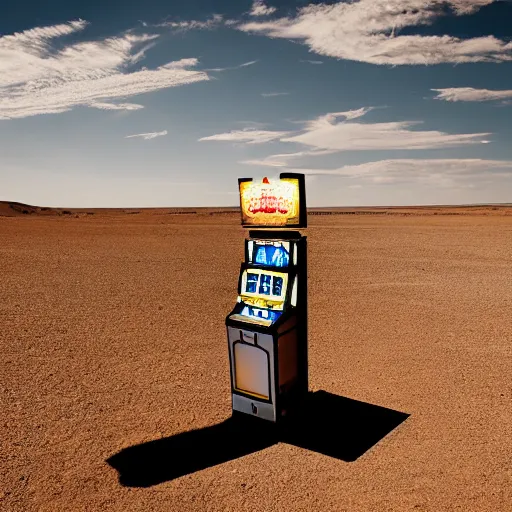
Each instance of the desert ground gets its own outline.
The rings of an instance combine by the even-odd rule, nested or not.
[[[229,366],[224,320],[234,305],[245,231],[235,210],[73,210],[45,209],[2,203],[0,209],[0,510],[11,511],[331,511],[511,511],[512,499],[512,208],[497,206],[449,208],[342,209],[311,212],[307,229],[309,258],[309,389],[365,403],[373,410],[403,412],[403,421],[350,461],[282,441],[212,466],[204,451],[220,449],[214,434],[231,415]],[[369,415],[361,430],[346,428],[356,421],[357,408],[334,410],[340,429],[320,413],[316,420],[329,434],[324,441],[342,450],[352,450],[366,433],[379,428],[379,415]],[[111,458],[134,446],[157,447],[135,463],[140,478],[123,479]],[[173,437],[191,431],[213,433],[196,436],[198,451],[186,437]]]

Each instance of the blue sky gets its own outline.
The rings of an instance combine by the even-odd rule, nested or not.
[[[289,170],[307,174],[308,206],[406,205],[512,202],[512,3],[508,1],[478,0],[363,0],[348,2],[267,1],[123,2],[6,1],[0,19],[0,198],[40,205],[78,207],[211,206],[237,205],[237,177],[272,177]]]

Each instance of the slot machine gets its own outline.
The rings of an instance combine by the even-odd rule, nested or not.
[[[297,409],[308,390],[307,331],[307,240],[296,228],[307,227],[304,174],[282,173],[278,180],[270,181],[265,177],[260,184],[249,179],[239,179],[242,226],[252,228],[245,242],[245,261],[241,264],[236,305],[226,319],[231,379],[232,404],[233,414],[246,414],[277,423]]]

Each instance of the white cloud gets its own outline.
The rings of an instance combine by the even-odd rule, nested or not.
[[[267,157],[260,160],[257,159],[253,160],[245,160],[238,163],[257,166],[272,167],[285,167],[289,164],[285,161],[283,161],[276,159],[272,159],[272,157]]]
[[[217,27],[225,23],[223,16],[218,14],[214,14],[213,16],[205,21],[192,20],[184,21],[169,21],[165,22],[155,25],[157,27],[163,27],[177,29],[180,31],[186,31],[196,29],[202,30],[207,29],[212,29]]]
[[[165,131],[157,132],[143,133],[139,134],[131,135],[124,137],[127,138],[135,138],[139,137],[145,139],[143,140],[148,140],[162,136],[164,136],[168,134],[167,130],[163,130]]]
[[[65,112],[79,105],[106,104],[103,100],[124,98],[165,88],[182,85],[210,79],[205,72],[186,69],[197,64],[197,59],[184,59],[164,65],[152,70],[144,69],[130,73],[129,67],[143,58],[158,36],[149,34],[138,35],[128,34],[118,37],[67,44],[59,48],[51,45],[53,39],[80,31],[86,27],[86,22],[79,20],[67,24],[38,28],[15,34],[0,37],[0,118],[7,119],[20,118],[41,114]]]
[[[319,117],[312,121],[308,122],[309,129],[328,125],[334,125],[339,118],[345,118],[345,120],[352,120],[357,118],[362,117],[375,108],[373,107],[360,107],[362,108],[347,111],[343,112],[329,113],[325,115]]]
[[[274,13],[277,9],[274,7],[270,7],[265,4],[263,0],[254,0],[252,6],[252,8],[249,14],[252,16],[266,16]]]
[[[492,36],[464,39],[447,35],[439,36],[398,35],[399,29],[430,24],[446,13],[446,6],[450,7],[456,16],[472,14],[495,0],[360,0],[329,5],[324,4],[312,5],[299,9],[296,17],[286,17],[268,21],[253,21],[237,25],[238,30],[270,37],[301,41],[317,54],[343,59],[383,65],[406,65],[473,62],[500,62],[512,60],[512,42],[503,41]]]
[[[448,0],[447,2],[458,15],[462,15],[471,14],[477,11],[482,7],[491,4],[496,0]]]
[[[290,132],[260,130],[254,129],[246,129],[242,130],[234,130],[230,132],[218,134],[206,137],[200,138],[199,141],[222,141],[242,143],[252,144],[256,144],[274,141],[274,140],[278,140],[286,136]]]
[[[144,108],[143,105],[127,103],[116,104],[95,102],[88,105],[90,107],[105,110],[138,110]]]
[[[301,169],[297,172],[314,175],[324,175],[337,176],[354,179],[361,179],[368,182],[379,183],[414,182],[421,184],[440,186],[452,186],[467,179],[476,180],[480,179],[485,180],[499,174],[512,178],[512,161],[502,160],[467,159],[392,159],[345,166],[337,169]]]
[[[337,122],[339,117],[343,117],[347,120],[352,120],[363,116],[372,109],[368,107],[346,112],[332,113],[324,115],[306,123],[305,130],[301,133],[282,138],[281,141],[299,143],[319,149],[328,149],[341,151],[356,150],[377,150],[400,149],[407,150],[452,147],[485,142],[482,138],[491,134],[488,133],[456,134],[449,134],[438,131],[432,131],[410,130],[420,122],[409,121],[378,123]]]
[[[290,94],[287,92],[272,92],[270,93],[262,93],[261,96],[264,97],[272,97],[288,95]]]
[[[246,67],[254,64],[258,62],[257,60],[252,60],[254,61],[249,61],[244,63],[239,66],[240,67]]]
[[[197,58],[184,58],[177,61],[173,61],[161,66],[161,68],[166,69],[184,69],[188,67],[192,67],[197,65],[199,61],[198,60]]]
[[[477,89],[467,87],[465,88],[456,88],[434,89],[431,90],[439,93],[434,99],[449,101],[454,102],[460,101],[473,102],[478,102],[500,100],[507,100],[512,99],[512,90],[499,90]]]
[[[236,66],[227,67],[221,68],[213,68],[205,69],[204,71],[216,72],[220,72],[228,70],[232,70],[247,67],[253,65],[259,61],[257,60],[252,60],[254,61],[249,61]]]
[[[490,133],[451,134],[433,130],[426,131],[411,129],[422,123],[415,121],[408,121],[373,123],[352,122],[363,116],[376,107],[363,107],[358,109],[341,112],[329,113],[303,123],[303,129],[290,132],[284,132],[247,129],[205,137],[199,140],[207,140],[258,143],[274,141],[299,144],[310,148],[307,152],[273,155],[261,160],[248,160],[243,163],[276,167],[284,167],[289,159],[299,156],[309,156],[346,151],[379,150],[411,150],[445,148],[490,142],[485,139]]]

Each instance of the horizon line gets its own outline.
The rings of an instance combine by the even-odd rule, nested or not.
[[[21,201],[0,200],[0,204],[23,206],[31,208],[82,210],[120,210],[124,209],[129,210],[140,210],[171,209],[175,210],[208,209],[227,209],[240,210],[240,205],[222,206],[215,206],[211,205],[201,206],[103,206],[99,207],[95,206],[44,206],[20,202]],[[462,203],[440,204],[414,204],[392,205],[348,205],[334,206],[330,205],[326,206],[307,206],[306,210],[338,209],[349,208],[379,208],[383,209],[390,208],[413,208],[450,207],[471,207],[494,206],[512,206],[512,203],[499,202],[495,203],[485,202],[483,203]]]

